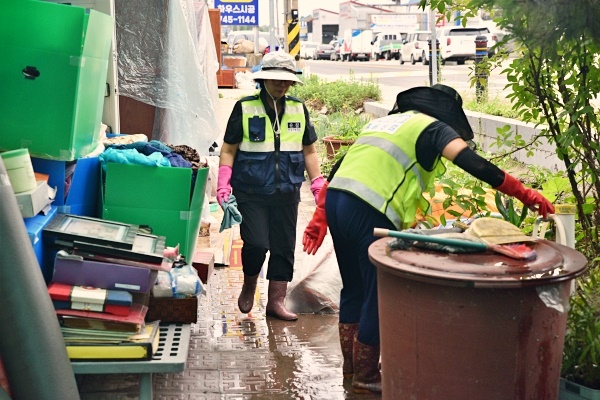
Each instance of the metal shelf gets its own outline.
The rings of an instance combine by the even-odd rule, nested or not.
[[[160,336],[158,348],[151,361],[74,361],[71,363],[75,374],[104,374],[137,373],[141,373],[140,394],[140,400],[147,399],[152,400],[152,373],[180,372],[184,370],[187,359],[191,332],[191,326],[188,324],[174,323],[172,324],[161,324],[159,332]]]

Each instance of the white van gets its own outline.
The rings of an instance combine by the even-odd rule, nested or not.
[[[431,37],[431,32],[427,31],[416,31],[408,33],[406,38],[400,51],[400,64],[410,61],[413,66],[417,62],[422,62],[423,65],[428,65],[429,61],[429,41]]]
[[[475,38],[478,36],[486,36],[487,40],[488,54],[492,54],[497,41],[497,37],[491,33],[487,27],[477,27],[467,28],[455,26],[443,28],[437,31],[437,37],[439,41],[441,61],[443,65],[447,61],[456,61],[458,65],[464,65],[466,60],[474,60],[476,51],[475,46]]]

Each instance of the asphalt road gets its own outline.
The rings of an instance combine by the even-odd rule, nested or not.
[[[429,67],[418,63],[414,65],[407,63],[401,65],[399,61],[392,60],[346,62],[325,60],[304,60],[305,65],[309,67],[311,73],[328,80],[348,79],[352,76],[356,79],[374,80],[381,86],[392,92],[397,92],[415,86],[429,86]],[[457,65],[449,62],[441,67],[441,78],[440,82],[453,87],[462,94],[471,92],[475,95],[475,88],[471,86],[470,77],[473,73],[474,63],[469,61],[463,65]],[[498,95],[504,92],[504,88],[507,83],[506,77],[500,74],[501,69],[493,70],[488,80],[489,90],[490,95]]]

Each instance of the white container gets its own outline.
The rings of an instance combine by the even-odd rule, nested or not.
[[[7,171],[11,185],[15,194],[34,190],[37,187],[36,180],[28,149],[24,148],[0,153],[0,155]]]

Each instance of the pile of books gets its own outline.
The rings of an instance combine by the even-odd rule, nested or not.
[[[165,256],[165,237],[142,233],[137,225],[59,213],[44,229],[44,239],[57,250],[52,278],[48,286],[48,291],[60,323],[68,355],[71,360],[99,361],[118,360],[150,360],[157,349],[159,340],[159,321],[146,321],[148,299],[157,277],[158,271],[170,271],[173,261]]]

